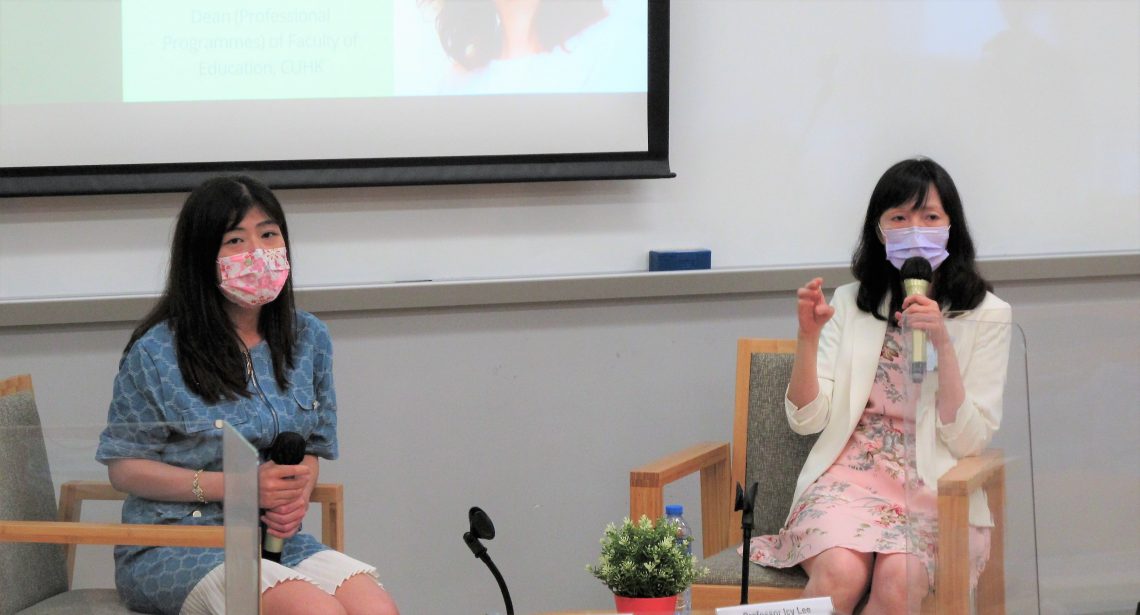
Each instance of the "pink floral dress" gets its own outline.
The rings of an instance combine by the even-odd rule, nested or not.
[[[914,459],[914,417],[907,411],[905,375],[909,373],[899,328],[888,328],[870,396],[860,420],[840,456],[823,475],[807,488],[795,505],[784,527],[778,534],[755,537],[751,540],[750,560],[762,565],[781,568],[793,566],[830,548],[839,547],[866,553],[913,553],[924,562],[932,588],[937,541],[936,494],[918,477]],[[972,581],[975,585],[989,554],[989,528],[971,527],[970,547]]]

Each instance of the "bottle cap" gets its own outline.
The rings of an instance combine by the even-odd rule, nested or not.
[[[665,506],[665,512],[667,516],[681,516],[683,513],[683,506],[679,504],[670,504]]]

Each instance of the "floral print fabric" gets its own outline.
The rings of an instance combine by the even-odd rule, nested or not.
[[[273,301],[283,288],[289,276],[290,266],[285,247],[266,249],[258,249],[217,259],[219,288],[232,301],[246,307],[255,307]]]
[[[750,560],[762,565],[782,568],[793,566],[830,548],[840,547],[866,553],[911,553],[923,560],[932,588],[937,541],[936,493],[918,478],[914,457],[914,415],[908,408],[906,376],[909,372],[899,328],[889,328],[884,341],[870,397],[858,424],[840,455],[827,471],[807,489],[795,504],[784,527],[778,534],[754,537],[750,546]],[[989,529],[971,527],[970,545],[972,582],[976,583],[989,553]]]

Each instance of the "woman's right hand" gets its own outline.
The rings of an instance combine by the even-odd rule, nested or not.
[[[265,509],[272,509],[286,503],[294,501],[303,496],[305,488],[308,482],[308,478],[312,470],[307,465],[279,465],[271,461],[267,461],[259,466],[259,507]]]
[[[823,279],[816,277],[797,290],[797,311],[799,326],[799,337],[818,338],[823,327],[835,313],[835,309],[828,305],[822,291]]]

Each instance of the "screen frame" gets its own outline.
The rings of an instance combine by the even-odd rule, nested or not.
[[[648,143],[645,151],[550,154],[350,159],[272,160],[183,163],[14,167],[0,168],[0,197],[183,192],[218,174],[243,173],[254,175],[275,189],[557,181],[666,178],[676,177],[669,166],[669,0],[648,0],[648,81],[647,104]]]

